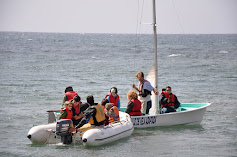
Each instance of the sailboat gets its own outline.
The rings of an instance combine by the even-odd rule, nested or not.
[[[188,103],[180,104],[180,107],[176,110],[179,110],[177,112],[173,112],[162,114],[160,114],[159,110],[158,100],[158,96],[153,93],[151,97],[152,103],[154,109],[154,113],[149,115],[135,116],[131,116],[131,119],[135,128],[143,128],[159,126],[163,126],[182,125],[196,125],[200,124],[202,120],[205,113],[206,109],[212,103]],[[153,24],[154,46],[154,54],[155,62],[153,66],[151,68],[146,79],[147,80],[149,81],[154,88],[158,89],[158,64],[157,45],[157,41],[156,10],[156,5],[155,0],[153,0],[152,4],[153,8]],[[127,108],[121,108],[124,112]]]

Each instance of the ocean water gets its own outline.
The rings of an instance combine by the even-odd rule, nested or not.
[[[181,103],[208,102],[213,103],[207,109],[201,125],[161,127],[146,129],[136,129],[130,137],[110,144],[98,147],[85,147],[81,145],[52,145],[44,144],[40,145],[32,144],[26,137],[29,130],[33,126],[47,123],[47,110],[60,109],[65,87],[70,85],[77,91],[84,102],[87,96],[92,94],[97,102],[101,102],[102,98],[108,93],[111,87],[116,86],[121,99],[121,106],[127,106],[126,95],[133,83],[138,83],[134,76],[139,69],[147,75],[154,59],[152,35],[93,34],[31,33],[0,32],[0,108],[1,117],[0,122],[0,156],[74,156],[119,156],[129,156],[133,157],[154,156],[237,156],[237,109],[236,105],[237,89],[237,35],[158,35],[158,91],[169,84]]]

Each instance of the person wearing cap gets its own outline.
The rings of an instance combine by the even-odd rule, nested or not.
[[[81,99],[79,95],[75,95],[73,98],[73,100],[71,100],[72,105],[73,104],[72,108],[73,116],[72,121],[73,119],[73,124],[76,125],[78,124],[83,116],[83,113],[80,108],[81,106]]]
[[[109,118],[109,123],[115,122],[120,120],[119,113],[119,109],[117,107],[110,103],[107,103],[105,106],[105,113]]]
[[[113,103],[116,107],[117,105],[117,107],[120,111],[120,99],[118,93],[117,95],[118,92],[116,87],[112,87],[109,94],[106,95],[105,98],[108,99],[109,103]]]
[[[72,90],[74,89],[70,86],[69,86],[65,88],[65,93],[63,98],[63,105],[67,100],[68,101],[71,101],[75,95],[78,95],[78,93]],[[63,106],[62,104],[62,109],[63,107]]]
[[[104,126],[105,120],[105,115],[103,110],[100,104],[96,103],[94,103],[94,97],[91,95],[90,94],[87,98],[87,103],[89,106],[86,110],[82,119],[79,123],[79,124],[74,127],[77,129],[78,129],[83,126],[83,125],[88,123],[93,126]]]
[[[139,83],[137,88],[134,84],[131,86],[139,92],[138,99],[139,100],[140,100],[142,104],[141,111],[144,114],[149,114],[149,111],[152,106],[151,98],[151,94],[152,90],[157,96],[158,94],[158,90],[157,92],[156,88],[152,87],[152,86],[149,81],[145,80],[144,77],[144,73],[141,71],[139,71],[136,75],[135,77],[139,80]]]

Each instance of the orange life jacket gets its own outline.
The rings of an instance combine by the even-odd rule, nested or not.
[[[132,99],[131,101],[133,102],[133,106],[132,110],[129,114],[129,115],[134,116],[136,116],[134,115],[138,116],[142,115],[141,110],[141,102],[137,99]]]
[[[165,98],[168,98],[170,102],[169,103],[161,104],[161,107],[170,106],[175,106],[175,98],[174,94],[170,93],[172,94],[168,94],[165,90],[163,93],[165,96]]]
[[[114,111],[114,115],[110,115],[109,118],[109,123],[116,121],[119,121],[120,120],[119,115],[119,109],[115,106],[114,106],[110,109],[109,113],[112,109]]]
[[[64,94],[68,97],[68,101],[71,101],[75,95],[78,95],[77,92],[73,91],[69,91]]]

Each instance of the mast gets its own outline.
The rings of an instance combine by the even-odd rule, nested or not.
[[[155,61],[155,87],[158,92],[158,61],[157,57],[158,59],[157,54],[157,35],[156,20],[156,5],[155,0],[153,0],[153,29],[154,41],[154,45]],[[158,97],[158,95],[155,95],[155,103],[154,101],[155,109],[155,114],[158,114],[159,112]]]

